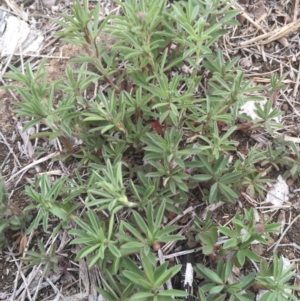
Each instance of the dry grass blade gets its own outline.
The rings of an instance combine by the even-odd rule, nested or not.
[[[0,133],[0,137],[5,145],[6,145],[9,151],[10,152],[6,155],[9,156],[9,154],[12,154],[13,155],[16,162],[17,164],[18,162],[18,166],[21,166],[21,162],[20,164],[19,160],[12,147],[10,146],[5,137],[2,133],[1,131]],[[5,159],[0,167],[1,171],[2,170],[4,165],[6,162],[6,161]]]
[[[299,13],[300,0],[295,0],[294,7],[294,15],[293,20],[296,21]]]
[[[28,14],[22,9],[20,7],[15,1],[11,0],[5,0],[6,4],[12,9],[14,13],[26,22],[27,20],[28,22]]]
[[[16,173],[11,176],[6,182],[7,183],[11,182],[14,179],[19,175],[26,172],[26,171],[35,166],[39,164],[55,157],[61,153],[59,152],[55,152],[53,153],[48,155],[29,164]]]
[[[300,65],[299,63],[299,67],[296,81],[293,92],[292,96],[293,94],[293,98],[294,96],[296,99],[297,93],[299,94],[300,77]]]
[[[231,6],[235,9],[237,9],[241,11],[241,15],[248,21],[253,25],[259,30],[263,32],[264,34],[265,32],[265,31],[259,24],[260,20],[258,21],[253,21],[253,20],[245,11],[238,3],[236,3]],[[243,34],[246,35],[247,31],[246,33]]]
[[[290,23],[286,25],[271,32],[265,33],[256,37],[240,43],[240,45],[242,48],[246,46],[253,45],[256,43],[263,45],[267,44],[271,42],[279,39],[289,35],[294,32],[297,32],[300,27],[300,20],[296,20],[296,21]]]
[[[285,235],[292,226],[298,219],[300,216],[300,215],[297,215],[289,224],[284,231],[280,237],[272,246],[268,248],[268,251],[272,249],[273,249],[273,253],[275,253],[277,249],[280,244],[280,243],[285,236]]]

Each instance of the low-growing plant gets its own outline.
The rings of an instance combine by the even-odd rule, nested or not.
[[[284,160],[286,166],[288,166],[288,170],[284,173],[285,177],[291,176],[294,180],[298,176],[300,169],[300,153],[298,148],[293,141],[289,143],[290,152],[286,152],[284,156],[282,156],[282,161],[281,159],[280,163],[283,163]]]
[[[105,282],[104,287],[107,289],[99,289],[99,291],[105,299],[109,301],[120,300],[131,300],[168,301],[174,300],[174,297],[185,297],[188,295],[183,291],[174,289],[162,290],[161,287],[169,280],[178,273],[181,267],[180,265],[176,265],[168,269],[168,263],[166,262],[157,267],[155,256],[151,253],[141,252],[141,262],[143,269],[141,270],[131,259],[126,259],[124,263],[124,269],[118,279],[124,290],[120,289],[119,285],[116,285],[110,274],[107,280],[111,283]]]
[[[282,112],[275,108],[273,108],[273,100],[269,98],[263,109],[259,104],[255,104],[256,109],[255,112],[260,120],[257,121],[252,128],[262,125],[264,126],[269,134],[273,134],[273,129],[277,127],[278,128],[282,128],[282,125],[275,119],[282,115]]]
[[[264,223],[255,223],[255,216],[253,208],[249,209],[251,210],[244,209],[244,218],[240,214],[236,214],[232,222],[234,228],[231,230],[226,227],[221,226],[217,227],[220,232],[228,237],[228,240],[224,243],[219,252],[219,256],[229,256],[236,266],[240,267],[244,265],[246,258],[256,261],[260,262],[260,257],[256,253],[249,249],[250,244],[254,242],[260,243],[265,245],[269,242],[274,240],[268,235],[271,233],[275,233],[279,231],[280,223],[268,223],[268,221]]]
[[[295,270],[293,265],[289,265],[288,267],[284,267],[284,261],[282,257],[279,260],[276,254],[272,257],[272,264],[268,265],[267,261],[264,259],[261,261],[260,272],[255,275],[255,273],[250,273],[240,279],[236,279],[236,283],[232,281],[232,270],[233,266],[232,261],[228,260],[226,261],[220,260],[217,265],[216,272],[209,269],[202,265],[197,265],[195,268],[196,273],[204,278],[204,282],[199,291],[200,300],[206,301],[211,300],[216,300],[221,301],[226,300],[235,301],[233,300],[246,301],[254,300],[254,294],[248,290],[252,286],[262,291],[261,296],[259,300],[282,300],[286,301],[291,300],[297,300],[297,297],[292,294],[291,291],[298,288],[296,286],[287,284],[290,279],[295,275]]]
[[[52,244],[48,252],[46,250],[42,241],[38,241],[38,244],[39,252],[29,250],[25,252],[26,256],[26,257],[21,258],[22,261],[26,263],[26,265],[25,269],[29,269],[36,266],[40,264],[44,265],[44,269],[43,270],[45,275],[48,275],[51,271],[52,269],[55,273],[59,272],[57,255],[56,257],[56,253],[55,255],[56,249],[54,244]]]
[[[257,120],[251,121],[249,117],[239,114],[239,110],[246,102],[263,100],[258,94],[264,87],[253,85],[237,67],[238,57],[227,61],[220,50],[215,51],[216,41],[227,32],[226,27],[239,25],[235,18],[239,12],[231,9],[231,2],[226,0],[198,0],[178,1],[169,5],[166,0],[116,1],[122,12],[118,15],[110,14],[104,19],[100,19],[100,3],[90,10],[87,0],[83,0],[83,6],[76,0],[72,7],[72,15],[62,15],[63,19],[57,22],[62,28],[56,35],[67,42],[82,48],[82,53],[72,60],[70,66],[66,68],[66,78],[48,82],[46,70],[46,61],[42,61],[35,73],[31,64],[27,64],[23,73],[11,65],[11,72],[4,76],[22,85],[9,85],[4,88],[15,89],[21,100],[15,103],[17,115],[27,120],[24,131],[40,123],[42,128],[32,138],[47,137],[50,141],[58,138],[66,151],[54,159],[63,161],[71,170],[70,175],[53,180],[45,174],[38,176],[24,190],[32,202],[23,211],[36,214],[26,231],[31,232],[42,224],[45,232],[49,227],[49,216],[54,216],[57,222],[53,235],[63,226],[75,238],[72,243],[80,247],[75,260],[87,260],[89,267],[98,265],[103,273],[101,295],[108,300],[141,300],[166,301],[187,296],[185,292],[163,287],[180,271],[180,265],[168,267],[168,262],[158,265],[154,253],[166,243],[177,243],[184,238],[176,225],[166,225],[165,221],[169,216],[182,214],[197,187],[204,194],[196,201],[214,203],[221,201],[234,204],[243,192],[258,198],[264,196],[271,170],[294,165],[288,174],[294,177],[298,170],[299,153],[295,148],[277,140],[265,148],[254,146],[245,152],[237,150],[239,142],[235,137],[235,131],[245,130],[262,129],[270,135],[278,126],[276,119],[281,114],[274,106],[274,95],[282,86],[282,78],[271,80],[271,95],[264,108],[256,106]],[[280,224],[255,223],[254,211],[245,209],[243,214],[235,214],[231,229],[212,222],[212,214],[208,214],[204,222],[195,216],[196,240],[203,245],[202,253],[219,262],[209,269],[199,264],[194,270],[204,279],[197,294],[200,300],[254,300],[254,295],[248,292],[256,280],[273,293],[286,294],[279,288],[274,291],[273,283],[266,284],[259,274],[251,273],[233,283],[228,282],[233,265],[239,268],[245,266],[246,260],[260,261],[259,256],[249,249],[254,240],[264,244],[271,240],[270,233],[277,232]],[[49,256],[39,243],[40,253],[29,251],[26,261],[36,264],[44,262],[54,269],[56,262],[53,249]],[[102,42],[105,37],[113,38],[114,44],[107,48]],[[81,142],[78,152],[73,149],[74,137]],[[292,273],[284,274],[280,268],[285,283],[291,279]],[[220,236],[226,236],[224,244],[216,249]],[[73,158],[77,164],[76,169],[69,163],[68,158]],[[274,278],[278,279],[275,269],[268,269]]]
[[[9,229],[13,231],[20,231],[22,236],[26,231],[26,229],[32,218],[32,214],[27,214],[11,201],[10,202],[3,178],[0,173],[0,247],[6,246],[6,241],[5,232]]]
[[[213,254],[216,245],[218,240],[218,231],[217,224],[212,223],[212,212],[210,211],[209,210],[204,221],[201,220],[197,217],[194,218],[194,222],[196,230],[198,233],[196,235],[196,240],[200,240],[202,242],[203,246],[202,252],[206,255]]]
[[[117,258],[121,257],[121,254],[119,250],[116,246],[117,241],[113,241],[113,237],[114,215],[111,216],[108,222],[102,221],[101,223],[97,215],[94,211],[90,210],[84,215],[85,221],[82,220],[78,217],[74,217],[75,221],[81,229],[73,229],[68,232],[73,235],[79,237],[70,242],[73,244],[80,244],[86,246],[77,254],[76,259],[78,260],[87,257],[91,254],[94,254],[89,259],[89,268],[97,263],[98,263],[102,266],[105,265],[106,259],[112,257],[113,261],[117,262]]]
[[[42,176],[36,179],[35,187],[28,185],[25,188],[25,192],[28,197],[30,197],[33,202],[34,203],[24,208],[24,212],[31,212],[36,209],[37,213],[30,226],[28,229],[29,234],[33,230],[37,229],[42,221],[43,229],[47,233],[48,227],[49,217],[50,213],[60,219],[62,224],[66,224],[69,218],[72,213],[80,204],[73,204],[68,200],[63,201],[65,202],[60,202],[60,196],[63,192],[64,178],[59,179],[53,183],[51,183],[50,179],[45,173]]]
[[[234,282],[229,279],[232,273],[233,263],[229,260],[226,261],[220,260],[217,265],[216,272],[209,269],[202,265],[198,265],[194,268],[197,274],[204,278],[204,283],[199,289],[199,297],[201,301],[217,300],[220,301],[228,300],[233,301],[237,300],[238,301],[249,301],[254,300],[255,297],[253,293],[247,292],[245,291],[254,284],[255,278],[255,273],[250,273],[238,281]]]
[[[261,262],[260,270],[255,279],[256,283],[256,287],[264,291],[264,293],[260,299],[260,300],[264,301],[272,299],[277,300],[281,300],[286,301],[291,300],[295,301],[299,299],[293,294],[292,295],[292,290],[298,290],[299,288],[294,285],[290,285],[290,280],[295,276],[296,270],[294,265],[286,265],[284,261],[283,257],[278,258],[278,257],[275,253],[272,259],[272,263],[268,264],[264,258]]]
[[[179,235],[169,234],[177,230],[177,226],[171,226],[160,229],[163,222],[163,218],[165,210],[165,202],[163,202],[156,211],[153,210],[153,206],[149,203],[146,213],[146,222],[138,212],[133,211],[133,217],[135,224],[138,227],[136,228],[128,223],[124,222],[120,223],[120,232],[118,236],[120,240],[126,242],[121,246],[121,250],[124,254],[137,253],[143,247],[144,252],[148,254],[151,246],[156,248],[155,244],[157,244],[185,239],[184,236]],[[127,230],[127,234],[123,233]]]
[[[250,210],[244,209],[244,215],[236,214],[232,221],[233,229],[229,229],[228,227],[214,225],[211,221],[202,222],[197,218],[195,218],[195,225],[198,232],[197,237],[204,245],[203,254],[209,255],[215,252],[217,246],[218,246],[216,254],[217,258],[229,259],[238,267],[244,266],[246,258],[256,261],[260,261],[260,257],[248,248],[254,241],[265,245],[274,240],[270,237],[270,233],[275,233],[279,231],[280,223],[270,223],[267,221],[263,223],[255,223],[255,213],[252,207]],[[218,245],[218,232],[226,236],[222,246]],[[210,217],[211,213],[206,216]]]

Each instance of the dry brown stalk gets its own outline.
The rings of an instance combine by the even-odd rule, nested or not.
[[[278,40],[292,33],[297,31],[300,27],[300,20],[296,20],[296,21],[290,23],[280,28],[276,29],[272,32],[269,32],[256,37],[246,41],[239,43],[242,47],[251,45],[257,42],[259,42],[259,44],[264,45],[276,40]]]

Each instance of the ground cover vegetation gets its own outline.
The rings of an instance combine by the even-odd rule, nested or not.
[[[28,181],[24,192],[32,202],[22,211],[9,207],[4,185],[0,187],[0,214],[1,244],[5,244],[5,230],[20,230],[25,236],[40,227],[49,232],[49,217],[57,219],[56,227],[51,229],[53,237],[63,228],[73,237],[71,244],[81,246],[75,260],[86,259],[90,268],[97,265],[103,273],[103,287],[98,289],[105,300],[185,300],[188,292],[178,289],[165,289],[164,285],[180,272],[181,265],[166,261],[160,264],[157,260],[157,251],[165,244],[184,245],[187,236],[180,234],[178,225],[166,226],[166,219],[182,214],[193,196],[197,196],[197,203],[206,205],[219,202],[232,203],[243,200],[242,192],[254,198],[264,198],[267,188],[266,183],[272,183],[271,172],[284,168],[286,177],[297,177],[300,166],[299,151],[293,142],[287,142],[279,137],[266,146],[252,144],[247,153],[238,152],[236,132],[256,129],[268,136],[275,130],[280,131],[281,125],[278,121],[282,113],[275,106],[275,95],[283,86],[282,79],[272,75],[268,88],[252,85],[251,81],[245,79],[237,64],[239,56],[229,61],[216,46],[216,42],[225,34],[228,26],[238,25],[236,18],[238,12],[231,9],[230,2],[219,0],[197,0],[179,1],[169,4],[165,0],[118,1],[122,9],[120,14],[111,14],[99,20],[100,4],[91,9],[86,1],[73,3],[72,15],[64,15],[59,23],[63,29],[56,34],[67,42],[81,47],[82,52],[66,70],[66,77],[50,82],[47,78],[44,60],[35,71],[27,63],[24,74],[12,66],[7,78],[19,84],[4,87],[17,91],[20,101],[15,103],[17,116],[28,120],[23,131],[39,125],[41,130],[32,136],[33,139],[59,139],[66,151],[55,158],[69,164],[69,175],[54,178],[44,174]],[[195,265],[194,270],[199,282],[193,296],[199,300],[232,300],[246,301],[255,300],[255,293],[258,288],[266,290],[261,300],[297,300],[292,290],[297,289],[291,282],[295,274],[294,265],[284,268],[282,259],[275,254],[269,263],[249,248],[253,241],[268,244],[281,225],[267,221],[256,223],[253,208],[245,209],[236,214],[230,227],[214,223],[210,211],[204,220],[193,215],[196,239],[202,247],[202,254],[209,259]],[[44,262],[45,274],[58,266],[54,247],[47,253],[41,242],[36,251],[27,251],[23,259],[27,269]],[[239,110],[246,102],[263,101],[263,92],[267,100],[264,106],[256,105],[257,119],[253,120],[245,115],[241,115]],[[239,281],[233,282],[229,279],[233,266],[246,271]],[[109,50],[102,45],[101,38],[103,34],[113,37],[116,41]],[[74,149],[72,142],[76,138],[80,143],[78,149]],[[36,158],[46,150],[37,147]],[[93,97],[95,84],[99,88]]]

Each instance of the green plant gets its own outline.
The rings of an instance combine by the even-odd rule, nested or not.
[[[141,287],[141,291],[135,294],[131,298],[131,300],[143,300],[147,297],[147,300],[155,300],[159,301],[166,300],[173,300],[173,297],[185,297],[186,293],[182,291],[178,290],[165,290],[159,291],[160,287],[166,283],[166,281],[170,279],[179,272],[181,266],[177,265],[167,269],[168,263],[164,263],[156,268],[156,263],[155,256],[149,254],[141,253],[141,260],[143,267],[143,272],[136,268],[132,265],[129,270],[125,270],[122,272],[123,276],[140,287]]]
[[[133,207],[137,205],[132,202],[128,201],[125,190],[124,184],[122,178],[122,173],[121,169],[122,163],[118,162],[113,167],[108,159],[105,169],[102,169],[103,176],[102,176],[94,170],[95,179],[96,181],[94,187],[87,190],[88,195],[91,201],[88,204],[88,206],[95,206],[105,204],[98,209],[106,209],[106,208],[110,211],[116,212],[125,206],[128,207]],[[94,198],[99,195],[101,198]]]
[[[232,221],[233,229],[229,229],[228,227],[213,225],[210,221],[206,219],[206,222],[202,222],[198,219],[195,219],[195,225],[198,232],[197,236],[205,245],[202,252],[207,255],[213,253],[218,240],[218,231],[227,237],[227,238],[223,245],[219,249],[217,253],[218,258],[225,258],[229,257],[236,266],[243,266],[245,262],[246,258],[256,261],[260,261],[259,256],[249,249],[250,244],[255,241],[263,244],[267,244],[267,242],[272,240],[269,233],[277,232],[280,226],[280,223],[268,223],[268,220],[264,223],[255,223],[255,215],[252,207],[250,210],[244,209],[244,217],[237,213]],[[208,219],[211,214],[208,215]]]
[[[161,290],[160,288],[170,279],[179,272],[181,266],[177,265],[167,269],[168,263],[166,262],[156,268],[156,262],[154,254],[141,252],[141,260],[143,271],[141,271],[132,260],[126,260],[125,266],[126,268],[122,271],[122,275],[118,277],[121,283],[125,285],[126,289],[122,292],[114,283],[111,276],[108,277],[111,279],[111,287],[108,283],[104,283],[107,290],[99,289],[99,291],[108,301],[123,300],[132,300],[140,301],[144,300],[159,301],[168,301],[174,300],[174,297],[184,297],[188,294],[182,291],[173,289],[167,290]],[[133,293],[134,292],[129,298],[129,293]]]
[[[267,290],[262,296],[259,300],[265,301],[270,299],[287,301],[290,300],[298,300],[298,298],[291,293],[291,290],[299,288],[294,285],[290,285],[289,282],[294,276],[296,272],[294,265],[285,266],[284,260],[281,256],[278,260],[278,257],[275,253],[272,259],[272,263],[268,265],[266,260],[262,260],[260,270],[256,277],[256,286],[263,290]]]
[[[212,219],[212,213],[213,212],[209,211],[206,216],[206,219],[203,221],[201,220],[197,217],[194,218],[194,223],[198,233],[197,232],[196,239],[201,241],[203,244],[203,254],[207,255],[213,253],[215,249],[215,246],[218,240],[218,229],[216,224],[213,224]]]
[[[146,223],[138,212],[133,212],[133,218],[141,233],[134,227],[128,223],[124,222],[120,224],[120,232],[117,236],[126,243],[121,246],[121,251],[126,254],[134,253],[138,252],[143,247],[144,252],[148,254],[150,250],[149,247],[154,245],[157,243],[162,243],[171,241],[175,241],[185,239],[182,235],[172,235],[169,234],[177,230],[177,226],[171,226],[161,229],[162,222],[165,209],[165,201],[158,208],[157,212],[153,212],[153,207],[149,202],[146,214]],[[130,235],[123,234],[123,229],[128,231]]]
[[[251,273],[238,281],[232,283],[229,277],[232,272],[233,265],[231,261],[228,260],[224,262],[220,260],[217,265],[216,272],[209,269],[202,265],[197,265],[195,268],[196,273],[205,279],[203,285],[199,290],[199,296],[201,301],[205,301],[216,300],[221,301],[225,300],[234,301],[236,300],[241,301],[249,301],[254,300],[254,294],[245,292],[246,289],[253,285],[255,278],[255,273]]]
[[[49,215],[50,213],[59,218],[64,225],[69,219],[72,213],[79,205],[78,203],[74,205],[68,200],[61,203],[59,202],[60,194],[62,194],[63,186],[65,181],[66,180],[62,178],[53,183],[52,183],[47,175],[43,174],[40,178],[36,178],[35,189],[29,185],[25,187],[25,191],[26,195],[32,199],[34,203],[24,208],[25,213],[30,211],[37,210],[37,213],[28,230],[30,232],[38,227],[41,221],[43,225],[43,230],[46,232],[48,228]]]
[[[291,150],[291,152],[288,152],[284,155],[282,157],[280,161],[280,163],[284,163],[283,162],[290,168],[283,174],[287,177],[291,175],[294,180],[297,177],[300,169],[300,153],[298,148],[293,141],[289,143],[289,147]]]
[[[188,187],[185,183],[189,176],[186,172],[184,159],[189,156],[201,151],[196,149],[188,148],[181,150],[179,149],[179,145],[182,138],[182,133],[177,131],[173,127],[171,130],[164,133],[164,138],[153,133],[148,133],[146,138],[142,140],[146,146],[144,147],[145,153],[144,159],[155,169],[146,174],[147,177],[158,178],[162,180],[162,186],[164,187],[168,186],[171,192],[174,194],[178,193],[179,191],[184,192],[188,191]]]
[[[274,182],[273,181],[265,177],[265,175],[261,173],[257,172],[252,172],[254,173],[249,173],[247,177],[246,175],[242,183],[247,186],[247,190],[250,196],[253,197],[254,197],[257,192],[259,196],[263,197],[264,194],[267,190],[265,186],[266,183]],[[270,172],[270,168],[263,171],[267,174],[269,170]]]
[[[260,105],[256,103],[255,105],[256,109],[255,111],[257,115],[262,121],[259,120],[253,127],[254,128],[260,124],[262,123],[265,127],[268,132],[268,133],[272,134],[273,132],[273,128],[282,128],[281,124],[277,122],[274,120],[282,115],[281,111],[277,109],[272,108],[273,104],[273,103],[272,99],[268,100],[263,109],[262,109]]]
[[[199,174],[193,175],[193,181],[201,182],[201,181],[205,182],[209,181],[211,187],[208,199],[210,203],[217,202],[224,198],[230,202],[234,202],[239,195],[233,188],[233,184],[239,179],[241,175],[241,171],[232,171],[229,173],[230,169],[229,162],[229,156],[222,155],[217,159],[217,161],[215,157],[213,162],[209,162],[207,157],[203,155],[199,155],[197,158],[198,160],[196,161],[194,166],[199,167]]]
[[[75,222],[78,224],[81,229],[73,229],[68,232],[78,237],[72,241],[72,244],[81,244],[86,246],[77,254],[76,259],[78,260],[91,255],[89,259],[89,267],[94,266],[98,261],[101,266],[105,265],[105,261],[112,256],[114,261],[117,262],[117,258],[121,257],[121,254],[116,245],[117,242],[112,240],[114,220],[114,215],[111,216],[108,222],[108,228],[105,221],[100,221],[98,217],[94,211],[90,210],[84,215],[85,221],[84,221],[78,217],[74,217]]]
[[[21,258],[22,261],[26,263],[26,269],[29,269],[37,265],[42,264],[44,265],[44,273],[45,275],[49,274],[52,269],[55,273],[59,273],[58,264],[58,260],[55,254],[55,245],[51,245],[51,246],[48,252],[45,249],[44,244],[42,241],[38,241],[38,244],[39,252],[31,251],[26,251],[26,257]]]
[[[229,254],[236,266],[243,266],[246,258],[256,261],[260,262],[260,257],[249,249],[250,244],[256,241],[262,244],[267,244],[268,241],[273,241],[269,234],[270,233],[279,232],[280,223],[255,223],[255,217],[253,208],[249,209],[251,210],[244,209],[244,219],[240,214],[236,214],[232,222],[234,227],[232,230],[228,229],[227,227],[219,226],[218,230],[229,238],[224,244],[219,251],[219,256],[228,256]]]
[[[6,243],[5,230],[10,229],[14,231],[20,230],[23,235],[26,230],[27,225],[30,221],[32,217],[31,215],[28,215],[11,201],[10,201],[8,196],[3,178],[0,173],[0,248],[3,247]]]
[[[70,62],[65,78],[48,83],[44,60],[34,73],[30,64],[26,64],[24,74],[12,66],[6,78],[20,82],[21,86],[8,85],[4,88],[14,88],[22,100],[16,103],[18,116],[27,120],[24,130],[41,123],[40,132],[31,137],[38,139],[42,137],[60,140],[67,152],[54,159],[65,161],[71,175],[53,180],[45,174],[38,176],[24,190],[33,203],[23,210],[37,214],[26,231],[31,231],[42,225],[47,232],[49,216],[54,216],[57,223],[54,234],[63,226],[75,239],[71,242],[80,247],[76,260],[87,259],[89,267],[97,265],[103,270],[102,288],[98,290],[106,300],[126,300],[165,301],[186,296],[183,291],[165,290],[164,285],[179,272],[180,265],[167,268],[168,263],[157,264],[154,253],[166,243],[184,239],[176,225],[166,225],[165,220],[168,214],[181,214],[198,187],[203,194],[197,201],[215,203],[220,201],[234,203],[244,193],[263,199],[271,171],[283,166],[291,169],[286,175],[297,176],[299,153],[295,146],[276,140],[265,149],[255,145],[246,151],[238,151],[239,143],[235,133],[241,129],[240,122],[249,121],[248,117],[239,115],[239,108],[249,101],[261,101],[262,97],[257,96],[264,87],[252,86],[237,66],[238,58],[227,61],[221,51],[214,51],[216,41],[226,33],[226,27],[238,24],[234,17],[240,12],[231,9],[231,2],[224,0],[197,0],[179,1],[169,6],[166,0],[117,1],[122,12],[118,15],[111,14],[100,20],[100,4],[90,11],[88,1],[84,0],[82,5],[76,0],[72,7],[72,15],[63,15],[63,19],[56,22],[63,28],[57,35],[69,43],[82,47],[82,52]],[[256,274],[252,273],[233,283],[229,282],[232,266],[245,267],[246,261],[260,261],[259,256],[249,249],[254,240],[264,244],[271,240],[270,233],[277,232],[279,225],[267,222],[256,224],[253,209],[235,215],[231,228],[212,223],[212,213],[208,214],[205,222],[195,216],[196,240],[203,244],[202,255],[213,255],[211,270],[199,264],[194,270],[205,280],[198,293],[199,300],[254,300],[249,290],[254,285]],[[268,101],[263,109],[257,105],[256,112],[259,118],[249,124],[249,130],[265,128],[270,135],[278,125],[275,120],[281,113],[273,107],[272,99]],[[55,251],[51,248],[51,256],[40,246],[40,253],[31,252],[26,260],[36,264],[43,262],[55,264]],[[271,94],[282,88],[282,79],[271,78]],[[71,142],[74,137],[81,140],[79,150],[75,152]],[[115,42],[108,48],[103,44],[104,37],[111,37]],[[219,236],[227,236],[223,245],[217,250]],[[69,162],[70,157],[76,162],[76,168]]]
[[[284,74],[279,78],[274,74],[271,74],[270,81],[270,85],[269,89],[271,96],[271,98],[273,102],[273,104],[275,104],[278,98],[278,91],[286,86],[285,85],[283,82],[287,75],[287,74],[288,73]]]

